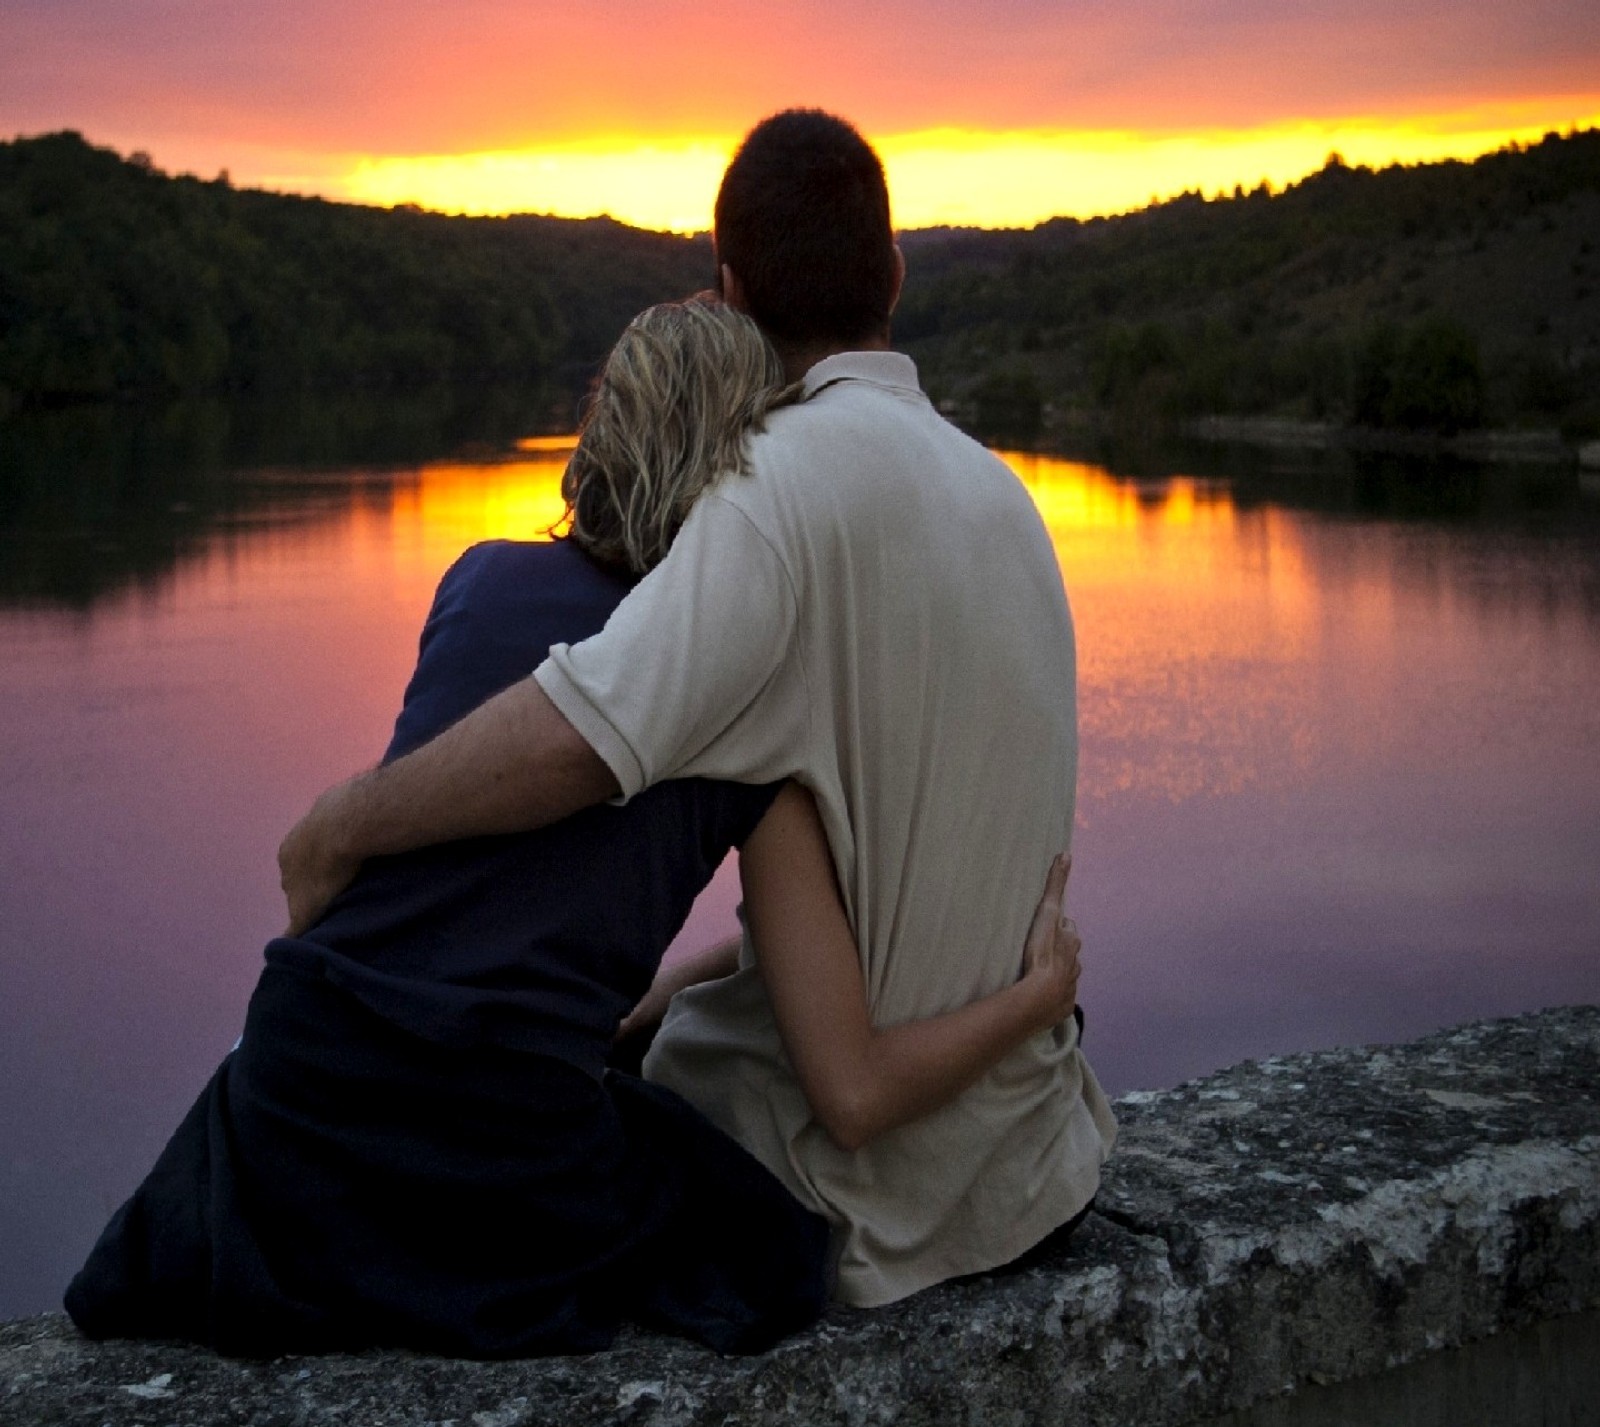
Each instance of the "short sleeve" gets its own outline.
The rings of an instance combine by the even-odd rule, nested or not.
[[[664,561],[623,600],[600,633],[575,645],[554,645],[534,676],[547,695],[610,768],[627,797],[669,777],[699,775],[756,783],[786,774],[783,745],[803,731],[804,709],[784,671],[794,654],[798,602],[789,571],[777,550],[739,507],[711,493],[698,501]]]
[[[451,642],[444,634],[451,622],[461,620],[473,585],[491,547],[482,542],[466,549],[442,576],[420,636],[418,662],[408,683],[390,743],[381,761],[388,763],[426,742],[446,722],[438,707],[447,700],[451,682]]]

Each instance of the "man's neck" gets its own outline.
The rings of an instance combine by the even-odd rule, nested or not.
[[[845,343],[789,344],[775,344],[785,369],[786,378],[790,383],[800,381],[811,368],[824,359],[844,352],[861,351],[891,351],[890,339],[885,335]]]

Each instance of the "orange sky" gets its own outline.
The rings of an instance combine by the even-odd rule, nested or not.
[[[706,227],[720,163],[743,129],[767,111],[804,102],[850,116],[885,150],[900,222],[1030,223],[1052,214],[1119,211],[1192,186],[1211,191],[1268,177],[1280,183],[1318,166],[1331,147],[1364,162],[1470,154],[1548,129],[1600,122],[1600,6],[1588,0],[1320,0],[1316,6],[1271,0],[999,0],[869,0],[865,5],[649,0],[586,7],[540,0],[108,0],[6,0],[0,11],[0,135],[74,127],[96,142],[147,151],[168,171],[230,172],[236,182],[469,211],[607,212],[649,226]]]

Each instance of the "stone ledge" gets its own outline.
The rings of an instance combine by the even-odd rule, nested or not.
[[[1122,1098],[1123,1134],[1094,1215],[1061,1258],[1014,1276],[949,1284],[877,1312],[835,1310],[815,1329],[756,1359],[722,1359],[681,1343],[635,1333],[601,1356],[483,1364],[388,1353],[246,1363],[171,1344],[85,1343],[58,1314],[0,1326],[0,1419],[10,1427],[50,1424],[425,1427],[590,1427],[590,1423],[653,1427],[968,1423],[1012,1427],[1038,1422],[1173,1427],[1245,1408],[1307,1383],[1352,1380],[1487,1335],[1600,1305],[1600,1007],[1577,1007],[1462,1027],[1402,1046],[1331,1051],[1245,1064],[1175,1089]]]

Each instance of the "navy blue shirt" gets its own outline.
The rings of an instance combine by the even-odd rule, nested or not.
[[[532,833],[474,839],[369,861],[316,925],[300,938],[275,940],[267,949],[268,961],[319,971],[396,1025],[443,1043],[493,1044],[554,1054],[598,1073],[619,1020],[645,992],[669,943],[726,853],[749,837],[778,788],[689,778],[657,784],[621,806],[599,805]],[[598,631],[631,585],[564,540],[551,543],[489,542],[470,548],[443,577],[422,635],[419,657],[385,761],[409,752],[536,667],[554,642],[576,642]]]

